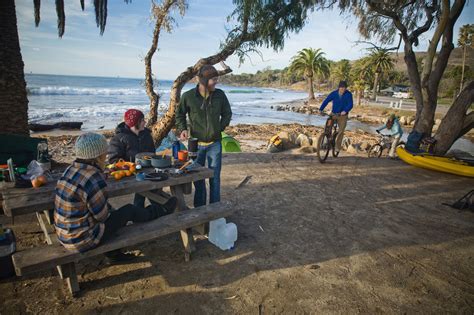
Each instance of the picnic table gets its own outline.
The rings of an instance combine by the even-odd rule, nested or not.
[[[107,179],[107,191],[109,198],[138,193],[156,202],[163,203],[171,196],[164,192],[163,188],[169,187],[171,194],[177,198],[177,208],[176,212],[153,221],[128,226],[120,230],[117,237],[90,251],[83,253],[77,253],[66,250],[60,245],[54,232],[53,215],[56,182],[60,174],[55,175],[53,179],[44,186],[37,188],[18,188],[4,187],[0,189],[3,200],[3,208],[5,215],[13,218],[17,216],[32,213],[36,213],[39,224],[45,236],[46,241],[50,246],[43,246],[19,252],[13,255],[13,260],[17,275],[22,275],[41,269],[57,267],[60,276],[65,279],[72,294],[79,291],[75,269],[75,263],[82,259],[113,250],[133,245],[175,232],[180,231],[186,261],[190,260],[191,254],[195,249],[192,231],[192,227],[204,234],[204,224],[212,220],[229,215],[233,212],[232,207],[227,203],[214,204],[193,209],[189,208],[186,204],[184,195],[192,193],[192,182],[213,177],[213,172],[210,168],[195,168],[191,172],[177,175],[170,175],[168,179],[161,181],[137,181],[134,176],[116,180],[112,178]],[[145,172],[152,172],[154,169],[145,169]]]

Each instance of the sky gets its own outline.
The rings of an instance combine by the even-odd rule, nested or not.
[[[151,0],[135,0],[128,4],[118,0],[108,1],[108,12],[105,33],[101,37],[96,24],[92,0],[86,0],[85,11],[81,10],[79,0],[65,1],[66,26],[64,37],[58,38],[56,13],[54,1],[42,1],[40,26],[35,28],[33,0],[16,0],[16,7],[21,50],[25,66],[25,73],[33,73],[143,78],[144,74],[144,58],[151,44],[154,24],[151,18]],[[172,33],[161,32],[159,47],[152,61],[154,75],[160,79],[173,80],[189,66],[193,65],[198,59],[216,53],[226,34],[226,18],[233,10],[232,0],[189,0],[189,7],[183,18],[176,11],[173,15],[177,23]],[[233,73],[254,73],[267,67],[278,69],[286,67],[296,52],[306,47],[320,48],[325,52],[328,59],[335,60],[345,59],[354,60],[366,54],[366,46],[353,44],[360,39],[357,30],[357,23],[347,16],[340,16],[339,12],[326,10],[313,12],[303,30],[296,34],[292,34],[286,39],[284,49],[276,52],[271,49],[262,49],[263,59],[255,54],[240,65],[237,57],[231,56],[226,63],[233,69]],[[459,26],[474,22],[474,4],[469,0],[455,27],[455,38],[457,39]],[[431,31],[422,36],[418,50],[426,50]]]

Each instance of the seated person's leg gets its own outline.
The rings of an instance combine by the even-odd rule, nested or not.
[[[133,195],[135,196],[134,197],[133,204],[134,205],[138,207],[144,208],[145,206],[145,197],[137,193]]]
[[[171,197],[170,197],[166,203],[162,204],[160,204],[154,201],[150,200],[150,204],[149,208],[151,206],[155,207],[156,211],[158,212],[158,216],[160,217],[174,212],[176,208],[177,204],[177,198],[173,196]],[[159,194],[161,190],[152,190],[154,191],[150,191],[153,193]]]

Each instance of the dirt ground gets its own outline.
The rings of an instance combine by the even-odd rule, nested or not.
[[[474,213],[457,211],[441,204],[445,202],[452,202],[474,187],[474,180],[412,167],[398,161],[343,155],[322,165],[314,155],[242,153],[224,156],[222,178],[222,199],[234,201],[238,210],[228,220],[237,223],[240,236],[233,250],[224,252],[205,240],[197,241],[197,250],[190,263],[185,262],[178,233],[132,248],[139,257],[136,262],[123,265],[105,265],[103,257],[83,261],[78,267],[82,294],[77,298],[71,298],[62,282],[53,270],[39,273],[29,277],[0,281],[0,313],[83,313],[87,314],[110,313],[116,314],[141,313],[225,314],[322,313],[457,313],[472,314],[474,310]],[[14,227],[21,250],[45,242],[32,215],[18,218]],[[130,196],[113,201],[115,206],[132,200]],[[247,184],[237,188],[247,175],[252,177]]]

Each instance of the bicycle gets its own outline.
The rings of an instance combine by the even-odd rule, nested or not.
[[[324,163],[329,155],[329,151],[333,151],[332,152],[333,157],[337,157],[339,153],[336,149],[336,139],[338,132],[338,125],[336,117],[340,115],[331,113],[327,119],[323,133],[318,137],[317,144],[317,153],[320,163]],[[322,116],[325,116],[325,113],[321,113]]]
[[[390,135],[382,134],[378,131],[378,135],[379,139],[378,142],[369,149],[368,153],[368,157],[375,157],[379,158],[381,157],[384,150],[387,149],[388,153],[390,151],[392,144],[392,136]],[[404,147],[405,144],[402,140],[397,146],[397,147],[402,146],[400,147]]]

